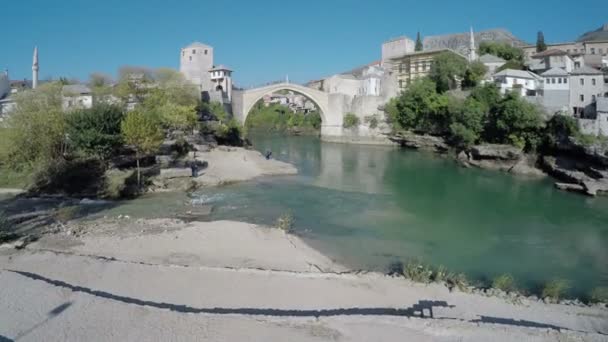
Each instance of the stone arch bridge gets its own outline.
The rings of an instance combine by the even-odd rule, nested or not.
[[[342,136],[342,128],[344,112],[344,95],[338,94],[331,94],[311,88],[286,82],[255,88],[243,90],[233,91],[232,98],[232,108],[234,117],[242,124],[244,124],[250,111],[256,103],[266,95],[274,93],[278,91],[285,90],[293,91],[301,94],[307,97],[316,104],[320,111],[322,120],[321,135],[325,137],[338,136]]]

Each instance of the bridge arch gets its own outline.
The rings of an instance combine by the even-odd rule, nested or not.
[[[282,90],[287,90],[299,93],[305,96],[315,103],[319,109],[322,121],[326,123],[330,114],[329,107],[329,101],[328,94],[318,90],[295,84],[285,82],[247,90],[240,91],[239,94],[233,94],[234,108],[235,117],[243,124],[244,124],[251,110],[255,104],[265,96]]]

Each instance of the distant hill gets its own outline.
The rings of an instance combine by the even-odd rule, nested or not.
[[[468,55],[469,45],[470,33],[464,33],[451,34],[432,36],[428,36],[423,39],[423,46],[424,50],[432,50],[446,48],[454,50],[464,55]],[[505,42],[515,46],[527,46],[529,44],[519,39],[506,29],[492,29],[474,33],[477,48],[482,41],[492,41]]]
[[[593,31],[587,32],[580,36],[577,40],[577,42],[596,41],[604,41],[604,40],[608,41],[608,22],[601,27]]]

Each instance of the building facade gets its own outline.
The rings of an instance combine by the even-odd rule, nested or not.
[[[499,88],[501,93],[503,94],[507,92],[516,92],[523,96],[535,96],[541,82],[540,76],[528,71],[509,69],[505,69],[493,75],[493,79],[495,83]]]
[[[542,80],[539,92],[541,103],[546,108],[549,113],[554,113],[561,112],[568,113],[570,106],[570,74],[562,68],[553,68],[541,74]]]
[[[415,51],[415,42],[407,36],[401,36],[403,37],[396,38],[383,43],[381,48],[382,62],[383,63],[397,57],[412,53]]]
[[[603,97],[605,92],[604,77],[601,71],[585,66],[574,70],[570,75],[570,107],[574,115],[578,117],[590,117],[595,115],[596,110],[595,105],[598,98]]]
[[[387,64],[395,77],[399,89],[403,90],[409,86],[414,80],[427,76],[430,74],[432,64],[435,58],[442,53],[447,52],[454,53],[466,60],[467,58],[448,49],[440,49],[438,50],[413,52],[390,59]]]
[[[210,77],[211,83],[211,91],[220,92],[223,98],[225,98],[230,102],[232,98],[232,84],[233,86],[232,77],[232,70],[222,65],[214,67],[209,70]]]

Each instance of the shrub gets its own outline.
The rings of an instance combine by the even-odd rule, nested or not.
[[[591,291],[590,296],[591,301],[594,302],[608,303],[608,287],[596,287]]]
[[[289,212],[290,213],[285,213],[283,214],[277,219],[276,224],[277,227],[287,233],[290,233],[294,231],[295,218],[294,218],[293,214]]]
[[[10,223],[8,219],[8,217],[4,211],[0,211],[0,232],[6,232],[8,231],[10,227]]]
[[[352,113],[348,113],[344,115],[343,126],[345,128],[352,128],[358,126],[360,122],[359,117]]]
[[[122,145],[121,124],[124,114],[123,110],[118,106],[103,104],[97,104],[89,109],[77,110],[66,115],[67,119],[67,131],[71,145],[79,152],[86,156],[92,156],[104,160],[110,157],[116,149]]]
[[[561,279],[555,279],[548,282],[544,287],[542,291],[542,298],[548,297],[553,299],[558,300],[564,296],[570,288],[570,285],[568,281]]]
[[[215,134],[217,142],[221,145],[238,146],[242,146],[243,142],[242,137],[242,129],[240,124],[234,119],[230,119],[227,123],[221,123],[217,126]]]
[[[517,288],[515,280],[513,276],[509,274],[503,274],[493,279],[492,287],[506,292],[513,292],[517,291]]]
[[[430,283],[433,279],[433,271],[431,267],[415,260],[409,260],[404,266],[403,274],[408,278],[416,282]]]

